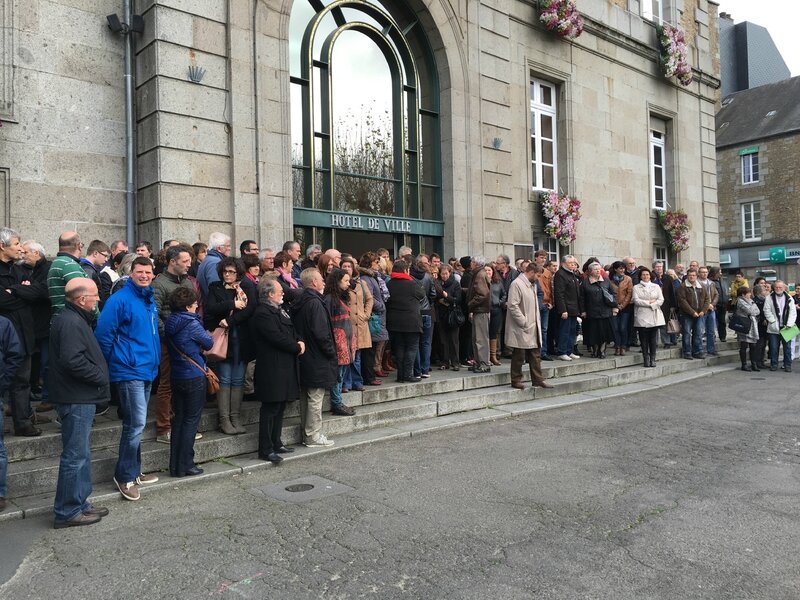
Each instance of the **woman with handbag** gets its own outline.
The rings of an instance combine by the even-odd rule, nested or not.
[[[284,445],[281,438],[284,411],[288,402],[298,399],[300,394],[299,371],[299,356],[305,352],[304,342],[299,340],[290,317],[281,306],[286,291],[280,282],[270,278],[259,283],[259,302],[249,323],[256,352],[254,379],[255,398],[261,402],[259,425],[258,457],[277,465],[283,461],[282,455],[294,451]]]
[[[369,317],[368,324],[372,342],[373,360],[373,370],[375,377],[387,377],[388,373],[382,369],[382,363],[385,346],[389,338],[386,326],[386,306],[385,302],[388,293],[380,271],[380,261],[378,255],[373,252],[367,252],[360,258],[358,270],[361,282],[367,286],[373,298],[372,311]],[[362,375],[364,370],[362,365]]]
[[[194,443],[207,393],[207,369],[202,351],[212,348],[212,337],[203,327],[197,314],[198,296],[194,290],[179,286],[168,298],[171,313],[164,326],[171,366],[170,375],[173,414],[171,425],[169,473],[173,478],[203,474],[203,470],[194,463]]]
[[[660,328],[665,325],[665,318],[661,309],[664,302],[662,287],[651,281],[652,273],[647,267],[640,267],[640,282],[633,287],[632,300],[634,307],[634,326],[639,335],[644,367],[655,367],[657,346]]]
[[[745,318],[749,318],[751,324],[750,329],[746,332],[737,332],[737,339],[739,342],[739,352],[741,364],[741,370],[746,371],[760,371],[760,367],[757,361],[755,346],[759,339],[758,326],[758,317],[760,313],[759,307],[753,300],[753,295],[751,290],[746,286],[740,286],[737,290],[737,294],[736,307],[734,313],[734,317]],[[747,356],[748,348],[750,355],[750,366],[747,362]]]
[[[462,290],[459,282],[453,275],[453,269],[448,265],[442,264],[439,272],[442,288],[442,297],[437,300],[437,310],[439,322],[439,330],[442,353],[441,360],[444,369],[449,368],[455,371],[460,371],[459,356],[459,330],[464,321],[464,316],[461,310],[461,298]]]
[[[768,365],[765,362],[765,358],[767,342],[767,326],[768,324],[764,315],[764,304],[766,299],[769,294],[769,286],[759,283],[755,283],[753,289],[753,301],[759,309],[759,314],[757,318],[758,330],[758,340],[756,343],[754,351],[755,355],[755,366],[759,369],[767,369]]]
[[[383,384],[376,376],[374,370],[374,355],[372,349],[372,338],[369,326],[369,319],[372,312],[374,301],[369,287],[362,281],[356,260],[351,255],[343,254],[340,267],[350,276],[350,292],[348,304],[350,311],[350,318],[357,341],[355,358],[344,380],[343,387],[358,391],[363,391],[365,385],[375,386]]]
[[[587,266],[585,279],[579,284],[584,298],[585,316],[583,323],[583,331],[584,341],[594,358],[605,358],[605,350],[608,343],[614,341],[614,333],[611,320],[618,313],[617,302],[608,280],[603,278],[601,272],[602,268],[599,263],[595,262]]]
[[[220,327],[227,330],[227,346],[224,359],[217,363],[216,369],[220,379],[220,388],[217,396],[220,430],[228,436],[247,432],[240,422],[240,413],[243,394],[243,387],[246,364],[252,359],[248,322],[257,305],[257,296],[256,289],[252,282],[245,277],[245,269],[241,260],[231,257],[225,257],[217,264],[217,271],[221,279],[210,284],[206,300],[204,325],[210,332]]]
[[[327,277],[323,294],[330,316],[337,356],[338,371],[337,382],[330,390],[331,414],[345,416],[351,416],[355,414],[355,410],[343,403],[342,390],[345,374],[354,360],[357,347],[357,338],[352,324],[350,309],[348,303],[350,299],[350,275],[341,269],[334,269]]]

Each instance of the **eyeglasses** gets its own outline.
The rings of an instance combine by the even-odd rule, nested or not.
[[[224,271],[223,269],[223,274],[233,275],[237,275],[238,274],[236,270],[232,269],[225,269]]]
[[[100,252],[98,253],[106,259],[107,259],[110,257],[110,253],[104,252]]]

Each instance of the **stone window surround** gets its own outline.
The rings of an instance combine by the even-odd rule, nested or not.
[[[650,201],[652,209],[659,210],[664,210],[668,208],[667,193],[668,188],[666,178],[667,165],[666,156],[667,151],[666,144],[666,132],[651,129],[649,140]],[[661,184],[657,184],[657,174],[660,174]],[[661,199],[657,197],[659,190],[661,193]]]
[[[661,209],[656,208],[654,203],[652,157],[652,147],[650,143],[651,133],[654,129],[658,129],[664,134],[665,148],[665,177],[664,181],[665,187],[665,208],[673,210],[677,209],[676,202],[675,190],[679,189],[679,170],[675,168],[673,157],[679,156],[679,141],[674,132],[678,126],[675,121],[677,114],[672,111],[647,102],[647,127],[648,167],[649,181],[648,186],[649,205],[651,209],[651,218],[655,219]]]
[[[529,89],[530,93],[529,103],[530,107],[530,133],[532,145],[536,145],[536,157],[531,149],[530,159],[532,183],[531,189],[535,191],[558,189],[558,172],[559,128],[558,124],[559,88],[557,84],[531,75],[530,85]],[[552,141],[553,163],[543,163],[542,140]],[[552,125],[551,138],[543,138],[541,134],[541,122],[544,117],[550,117]],[[544,167],[552,167],[552,187],[544,186]],[[540,101],[541,93],[546,89],[550,90],[551,103],[549,105]]]
[[[741,227],[741,237],[743,242],[754,242],[761,241],[762,237],[762,232],[763,220],[760,199],[750,199],[739,203],[739,207]],[[749,219],[749,228],[751,231],[751,235],[747,237],[748,225]],[[755,226],[756,222],[755,216],[757,212],[758,216],[757,227]]]

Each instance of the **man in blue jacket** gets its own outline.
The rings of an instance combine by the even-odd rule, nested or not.
[[[7,492],[6,488],[7,466],[7,454],[4,443],[3,435],[4,423],[4,411],[2,403],[2,399],[6,392],[11,386],[15,375],[25,356],[13,323],[7,318],[0,316],[0,511],[5,510]]]
[[[118,390],[123,423],[114,481],[123,497],[129,500],[138,500],[140,496],[138,486],[158,481],[156,475],[142,475],[140,451],[141,436],[145,426],[152,381],[157,377],[160,360],[160,349],[157,309],[151,284],[154,276],[152,263],[148,258],[140,257],[133,260],[129,281],[123,288],[110,297],[101,314],[95,334],[109,366],[110,381]]]
[[[100,298],[96,283],[90,278],[76,278],[67,282],[65,288],[65,308],[53,320],[49,341],[52,359],[48,375],[51,392],[50,399],[55,404],[61,423],[62,451],[59,467],[56,494],[54,502],[54,529],[69,527],[89,525],[97,522],[109,513],[106,508],[93,506],[88,500],[92,490],[90,436],[97,405],[108,402],[110,396],[108,366],[93,333],[95,310]]]

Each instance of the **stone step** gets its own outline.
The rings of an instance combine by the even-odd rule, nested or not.
[[[643,368],[640,361],[623,367],[615,364],[635,361],[636,357],[630,356],[601,360],[596,363],[611,363],[605,370],[547,379],[553,387],[548,389],[527,387],[524,391],[511,388],[508,373],[492,373],[492,377],[506,380],[503,385],[468,387],[470,378],[463,378],[462,389],[426,394],[424,388],[434,382],[397,385],[404,389],[417,389],[417,397],[358,406],[355,416],[345,417],[326,414],[323,420],[323,433],[331,438],[363,431],[509,404],[555,397],[562,397],[641,382],[654,381],[668,375],[702,368],[710,364],[721,364],[738,359],[738,353],[724,350],[720,356],[691,361],[675,358],[660,359],[655,368]],[[49,454],[26,460],[17,460],[9,464],[8,485],[10,497],[28,496],[52,492],[56,482],[60,450],[60,436],[54,435],[51,444],[57,444],[57,449]],[[247,425],[247,434],[228,436],[216,431],[206,431],[203,439],[195,443],[196,462],[205,462],[255,452],[258,444],[257,406],[247,408],[248,413],[254,413],[255,421]],[[112,442],[93,450],[92,463],[93,482],[109,481],[113,475],[119,438],[110,434],[120,426],[105,422],[97,425],[92,440]],[[164,471],[169,460],[169,446],[154,441],[154,432],[152,428],[142,444],[143,472]],[[286,417],[282,438],[287,445],[301,442],[298,417]],[[215,411],[209,413],[204,418],[216,418]]]

